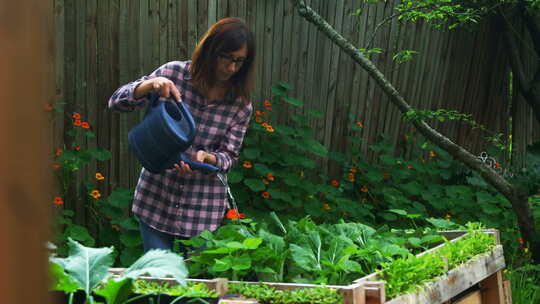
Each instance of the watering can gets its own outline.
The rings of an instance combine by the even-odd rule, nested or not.
[[[205,173],[214,173],[220,170],[216,167],[205,163],[190,160],[184,153],[192,144],[197,131],[194,120],[188,108],[184,103],[170,102],[169,101],[158,103],[159,95],[153,92],[149,97],[150,102],[143,120],[129,131],[128,136],[129,146],[143,167],[147,170],[153,173],[160,173],[168,169],[172,168],[181,161],[189,165],[192,170],[199,170]]]

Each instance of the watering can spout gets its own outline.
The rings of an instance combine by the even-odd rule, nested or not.
[[[196,126],[193,118],[187,106],[181,102],[179,103],[172,101],[159,102],[159,95],[152,93],[149,98],[150,103],[144,118],[140,123],[130,130],[128,137],[129,146],[143,167],[153,173],[159,173],[171,168],[182,160],[186,163],[194,170],[200,170],[206,173],[214,173],[218,171],[216,167],[208,164],[191,161],[183,153],[191,146],[196,135]]]

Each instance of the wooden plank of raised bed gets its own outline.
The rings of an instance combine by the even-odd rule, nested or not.
[[[461,292],[482,281],[501,270],[505,267],[504,255],[502,245],[498,245],[488,253],[479,256],[458,267],[451,270],[445,275],[435,282],[431,283],[424,287],[419,292],[406,294],[397,297],[385,304],[439,304],[453,298]],[[491,304],[502,304],[502,302],[484,302]]]
[[[457,304],[483,304],[482,299],[480,291],[474,291],[456,302],[453,303]],[[485,303],[489,303],[491,302],[487,302]]]
[[[506,303],[504,297],[503,282],[502,275],[501,271],[497,271],[497,272],[491,275],[481,282],[480,283],[482,294],[482,303],[487,303],[502,304]]]

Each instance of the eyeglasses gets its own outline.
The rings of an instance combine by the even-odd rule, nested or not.
[[[232,63],[234,63],[240,65],[240,66],[247,62],[247,58],[245,57],[238,57],[236,58],[228,54],[222,53],[223,54],[219,54],[219,56],[223,61],[225,64],[229,65]]]

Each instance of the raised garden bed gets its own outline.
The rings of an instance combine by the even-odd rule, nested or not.
[[[410,303],[427,304],[446,303],[452,300],[455,304],[465,297],[469,299],[467,303],[480,304],[501,304],[506,303],[503,293],[503,286],[501,270],[505,268],[503,249],[499,239],[498,230],[484,230],[483,232],[494,237],[496,244],[490,251],[476,256],[462,264],[452,269],[448,269],[445,273],[431,282],[419,287],[416,291],[398,295],[388,300],[385,282],[381,280],[380,274],[374,273],[358,279],[350,285],[326,285],[325,288],[333,289],[342,295],[344,304],[406,304]],[[308,284],[262,282],[247,282],[229,281],[225,279],[205,280],[191,279],[187,281],[204,283],[209,288],[215,291],[223,297],[220,303],[239,304],[247,304],[258,303],[251,300],[227,300],[228,284],[263,284],[279,290],[292,290],[304,288],[320,288],[320,285]],[[466,236],[467,231],[448,231],[441,233],[451,242],[455,242]],[[447,244],[444,243],[417,255],[417,257],[436,252],[443,249]],[[143,277],[141,279],[167,283],[174,285],[174,279]],[[109,270],[114,273],[120,273],[123,269],[116,268]],[[473,291],[473,296],[467,295],[467,291]]]

